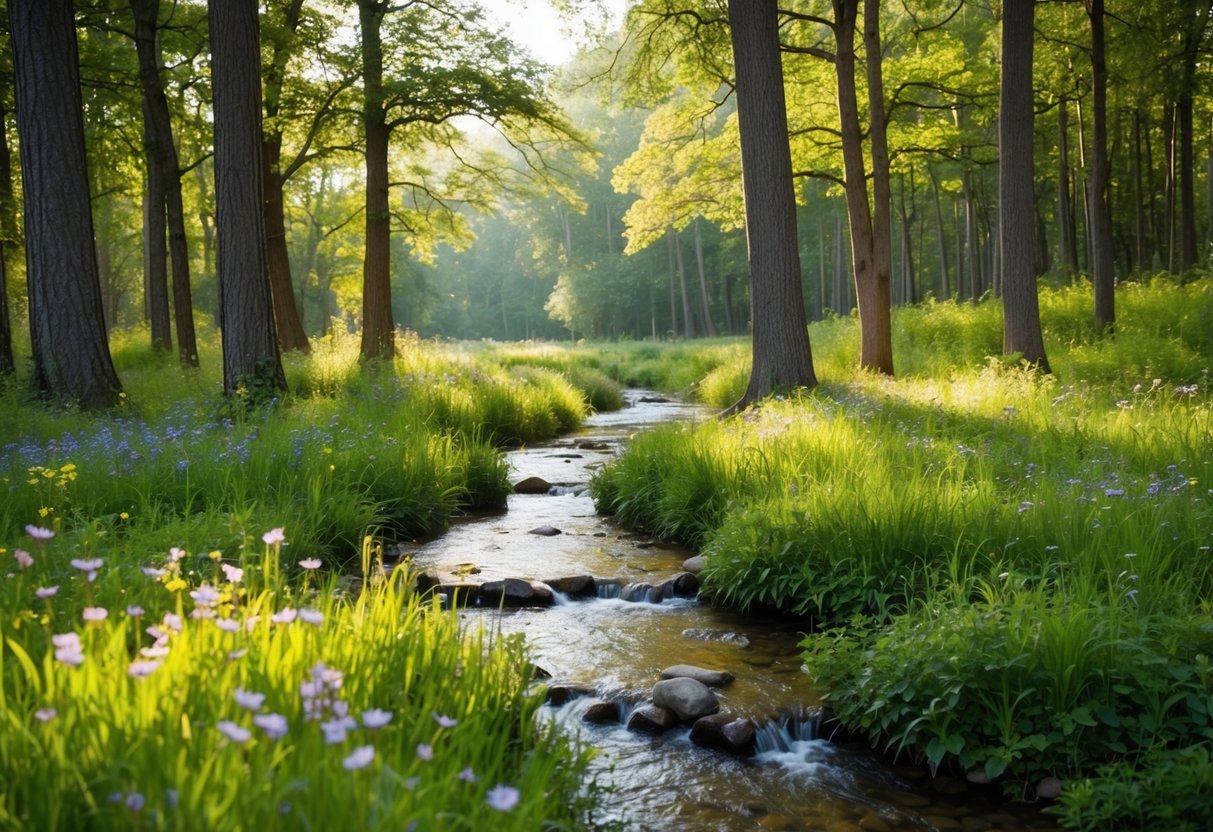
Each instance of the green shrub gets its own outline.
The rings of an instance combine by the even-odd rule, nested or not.
[[[1068,784],[1059,800],[1058,815],[1065,828],[1079,832],[1097,832],[1114,828],[1144,830],[1153,829],[1180,832],[1196,832],[1210,828],[1209,808],[1213,803],[1213,761],[1210,757],[1210,746],[1206,744],[1174,749],[1161,749],[1153,751],[1136,763],[1124,762],[1100,768],[1096,778],[1086,778]]]

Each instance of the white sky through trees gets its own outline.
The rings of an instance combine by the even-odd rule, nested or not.
[[[587,25],[599,25],[605,19],[617,26],[621,22],[626,0],[601,0],[578,4],[584,8],[584,14],[562,18],[547,0],[479,0],[490,19],[504,26],[511,39],[531,52],[534,57],[546,63],[558,66],[568,60],[586,38]]]

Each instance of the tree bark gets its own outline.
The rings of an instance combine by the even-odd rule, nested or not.
[[[1004,315],[1003,354],[1019,353],[1028,364],[1048,373],[1049,367],[1042,338],[1033,251],[1034,155],[1034,101],[1032,79],[1034,36],[1034,4],[1022,1],[1004,3],[1002,27],[1002,57],[999,128],[999,237],[1002,256],[1002,295]]]
[[[27,276],[33,368],[32,383],[36,393],[89,408],[107,407],[116,403],[122,390],[107,344],[94,244],[85,149],[75,22],[71,0],[10,0],[8,7],[13,56],[24,195]]]
[[[266,258],[262,207],[261,138],[261,87],[257,5],[255,0],[210,0],[209,8],[214,96],[216,223],[218,242],[217,262],[224,364],[224,389],[227,396],[250,394],[254,397],[287,390],[277,342]]]
[[[1093,95],[1093,127],[1089,200],[1090,208],[1089,216],[1092,260],[1092,279],[1094,287],[1094,314],[1096,330],[1101,331],[1111,328],[1115,321],[1113,243],[1108,203],[1109,173],[1106,115],[1107,107],[1107,79],[1104,0],[1085,0],[1091,28],[1092,47],[1091,52]]]
[[[286,233],[284,188],[286,177],[281,169],[283,130],[275,126],[264,132],[262,139],[264,190],[264,221],[267,235],[266,246],[275,320],[280,348],[285,352],[310,353],[310,346],[295,297]],[[275,39],[264,83],[264,109],[267,120],[276,125],[281,109],[281,91],[290,50],[287,41]],[[303,0],[291,0],[284,10],[283,27],[289,39],[293,39],[300,23]]]
[[[712,318],[710,306],[710,298],[706,274],[700,226],[700,220],[698,216],[694,221],[694,242],[702,305],[702,311],[705,327],[705,333],[707,337],[716,338],[718,333]]]
[[[753,325],[752,368],[746,391],[731,411],[755,403],[776,390],[816,386],[803,303],[791,163],[775,0],[729,0],[728,8],[736,78],[737,109],[740,136]]]
[[[675,256],[675,261],[679,284],[683,316],[687,338],[691,339],[697,337],[687,283],[681,246],[678,234],[671,226],[668,231]]]
[[[0,377],[13,375],[16,366],[12,349],[12,335],[7,286],[7,264],[10,251],[16,250],[15,211],[12,177],[11,153],[8,137],[8,109],[0,102]]]
[[[1068,279],[1073,280],[1078,271],[1078,264],[1074,215],[1071,186],[1071,168],[1069,158],[1068,102],[1062,101],[1058,107],[1058,186],[1057,190],[1059,251],[1059,258],[1064,274]]]
[[[951,297],[951,292],[949,272],[949,262],[941,203],[940,189],[937,177],[933,168],[928,164],[928,172],[931,180],[934,200],[934,208],[940,265],[940,278],[941,300]]]
[[[360,353],[362,360],[391,360],[395,355],[395,327],[391,303],[391,285],[389,178],[388,155],[390,136],[384,101],[381,26],[386,5],[376,0],[358,0],[359,7],[364,89],[363,118],[365,137],[366,200],[365,205],[365,248],[363,268],[363,328]]]

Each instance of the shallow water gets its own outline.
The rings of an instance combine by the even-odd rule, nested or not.
[[[610,789],[600,820],[636,830],[746,830],[963,829],[971,832],[1052,827],[1031,805],[999,803],[951,778],[930,779],[921,768],[888,766],[867,749],[834,744],[818,737],[815,718],[820,702],[800,664],[797,624],[720,611],[682,597],[650,603],[606,597],[578,600],[558,596],[554,607],[513,610],[468,610],[464,614],[504,633],[524,633],[536,664],[552,675],[550,684],[572,688],[574,698],[543,713],[599,750],[591,774]],[[600,596],[619,595],[619,587],[639,583],[655,584],[681,571],[681,563],[693,553],[624,531],[597,514],[583,486],[633,433],[662,421],[710,419],[709,410],[674,402],[637,400],[660,395],[630,390],[633,407],[593,416],[583,431],[548,444],[509,453],[514,482],[536,475],[557,486],[549,495],[510,495],[507,512],[472,517],[457,524],[439,539],[406,548],[416,567],[452,580],[481,582],[511,577],[544,580],[589,574],[599,580]],[[685,727],[653,738],[624,728],[630,709],[646,700],[663,667],[688,664],[732,672],[736,681],[718,691],[722,711],[753,720],[759,727],[757,752],[746,760],[694,746]],[[593,725],[581,721],[586,708],[599,699],[618,703],[619,724]],[[542,537],[529,532],[548,525],[560,533]]]

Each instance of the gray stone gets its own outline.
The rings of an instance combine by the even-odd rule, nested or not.
[[[478,595],[481,585],[469,582],[453,582],[440,585],[434,590],[441,595],[450,606],[465,606],[474,602]]]
[[[672,710],[652,704],[648,704],[635,709],[629,719],[627,725],[627,729],[635,732],[653,734],[662,733],[678,725],[679,718]]]
[[[756,733],[754,724],[750,720],[718,713],[697,719],[691,729],[691,739],[695,744],[724,751],[738,755],[748,755],[754,750]]]
[[[551,484],[542,478],[535,476],[524,478],[513,486],[515,493],[524,494],[547,494],[551,488]]]
[[[661,679],[689,678],[709,687],[723,687],[734,681],[734,677],[731,673],[724,671],[716,671],[690,665],[680,664],[665,668],[661,673]]]
[[[584,722],[595,724],[606,724],[617,723],[620,717],[618,705],[614,702],[602,700],[596,700],[588,706],[582,716]]]
[[[1058,778],[1050,776],[1041,779],[1036,786],[1036,794],[1038,798],[1052,800],[1057,798],[1061,794],[1063,787],[1063,782]]]
[[[480,604],[486,606],[496,606],[503,605],[508,607],[527,606],[549,606],[555,601],[550,587],[538,581],[531,581],[515,578],[508,578],[501,581],[486,582],[480,586],[479,597]]]
[[[675,678],[660,681],[653,686],[652,695],[654,704],[672,710],[682,721],[690,721],[715,713],[719,710],[719,702],[715,694],[704,684],[689,678]]]
[[[542,526],[531,530],[527,533],[531,534],[550,537],[562,534],[561,530],[551,526]]]
[[[571,597],[594,597],[597,593],[596,581],[592,576],[581,575],[546,580],[546,584],[556,591]]]
[[[572,700],[589,694],[591,691],[585,688],[567,685],[550,685],[547,690],[547,703],[556,706],[560,706],[565,704]]]
[[[649,600],[649,593],[653,588],[651,584],[642,582],[628,584],[622,587],[618,596],[621,600],[629,602],[643,602]]]
[[[696,555],[684,561],[682,565],[683,570],[688,573],[697,574],[703,570],[705,566],[705,558],[701,555]]]
[[[697,575],[688,571],[677,575],[670,581],[672,589],[674,595],[682,597],[697,595],[700,586],[700,582]]]

